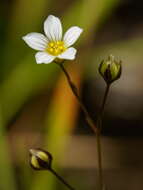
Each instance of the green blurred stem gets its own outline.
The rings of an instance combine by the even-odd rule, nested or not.
[[[69,183],[65,181],[65,179],[59,175],[56,171],[51,168],[50,171],[53,175],[57,177],[67,188],[71,190],[76,190],[70,185],[69,184]]]
[[[16,184],[14,176],[14,171],[12,165],[11,158],[10,156],[8,143],[6,135],[5,126],[3,124],[3,120],[1,108],[1,104],[0,106],[0,150],[1,154],[0,159],[0,189],[7,190],[16,190],[17,188],[16,189]]]

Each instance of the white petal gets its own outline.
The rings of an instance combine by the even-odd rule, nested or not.
[[[30,33],[25,36],[21,38],[32,48],[36,50],[38,50],[43,51],[46,47],[48,43],[48,39],[42,34],[38,33]]]
[[[72,48],[69,48],[64,52],[58,56],[58,58],[63,59],[71,60],[75,59],[75,57],[77,50],[76,49],[71,47]]]
[[[38,54],[37,52],[35,56],[37,64],[45,63],[46,64],[51,63],[55,58],[55,56],[53,56],[45,52],[38,52]]]
[[[74,44],[75,42],[79,37],[83,30],[83,29],[80,28],[76,26],[69,28],[67,32],[65,33],[64,38],[65,39],[63,39],[65,43],[67,46],[68,47]]]
[[[52,15],[48,16],[48,17],[44,23],[44,29],[45,33],[50,41],[56,41],[61,40],[62,36],[62,27],[61,22],[59,18]]]

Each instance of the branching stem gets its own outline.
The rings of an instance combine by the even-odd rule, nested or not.
[[[107,85],[106,88],[103,100],[100,111],[99,116],[97,120],[96,125],[95,124],[94,120],[93,120],[85,106],[81,99],[79,95],[78,90],[76,86],[71,79],[70,75],[69,74],[65,68],[63,64],[64,63],[57,63],[57,66],[58,64],[65,75],[66,78],[69,86],[71,88],[72,92],[76,98],[79,103],[82,110],[85,116],[85,119],[88,124],[94,132],[96,136],[97,148],[98,162],[99,180],[99,190],[103,190],[103,180],[102,157],[101,144],[100,137],[101,125],[101,121],[104,110],[104,109],[108,94],[110,85]]]

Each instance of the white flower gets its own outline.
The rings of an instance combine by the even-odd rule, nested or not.
[[[23,40],[32,48],[39,51],[35,56],[36,60],[36,61],[38,64],[45,63],[50,63],[55,59],[62,59],[73,60],[75,57],[76,53],[76,49],[69,46],[72,46],[79,37],[83,30],[80,28],[76,26],[74,26],[68,29],[68,30],[62,38],[62,27],[60,19],[52,15],[51,15],[45,20],[44,25],[44,31],[46,35],[45,37],[43,34],[37,33],[30,33],[23,37]]]

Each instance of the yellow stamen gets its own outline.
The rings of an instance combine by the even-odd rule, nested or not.
[[[51,41],[48,45],[50,46],[48,47],[53,47],[54,45],[53,41],[52,43]]]
[[[47,52],[52,55],[55,56],[56,56],[64,52],[66,49],[65,45],[63,41],[51,41],[50,43],[49,41],[47,48],[46,47],[46,52]]]

